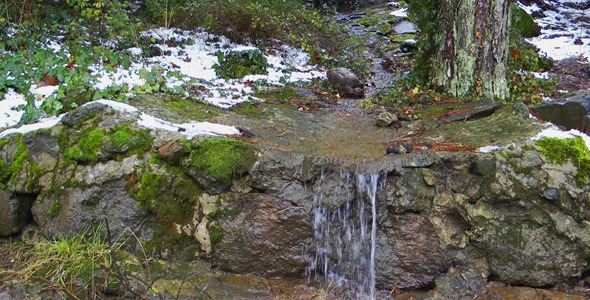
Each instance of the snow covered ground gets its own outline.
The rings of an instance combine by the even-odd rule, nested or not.
[[[544,53],[555,60],[561,60],[566,58],[583,56],[588,59],[590,56],[590,7],[587,0],[545,0],[546,5],[542,13],[544,17],[534,19],[542,29],[541,36],[527,40],[535,45]],[[520,3],[518,4],[530,14],[541,11],[543,9],[536,4],[527,6]]]
[[[248,75],[242,79],[228,80],[217,78],[213,65],[217,63],[216,51],[227,52],[233,50],[242,51],[256,49],[247,45],[238,45],[223,37],[213,35],[203,31],[186,31],[161,28],[145,31],[143,35],[161,42],[158,46],[166,55],[149,58],[140,63],[133,63],[128,70],[121,67],[114,71],[107,71],[104,65],[95,65],[91,67],[92,73],[97,75],[95,87],[101,90],[113,85],[128,85],[130,89],[135,86],[144,85],[147,81],[140,76],[141,70],[150,70],[155,66],[163,68],[165,77],[168,72],[178,72],[182,75],[180,79],[173,76],[168,78],[167,85],[170,89],[181,85],[197,84],[206,89],[203,93],[204,100],[219,107],[226,108],[248,100],[254,100],[251,82],[263,81],[270,85],[282,85],[286,82],[307,82],[316,78],[325,79],[325,70],[308,64],[309,56],[303,50],[284,45],[265,56],[271,67],[267,69],[269,75]],[[177,130],[178,126],[187,129],[183,133],[190,137],[199,134],[235,134],[238,130],[232,129],[210,130],[218,125],[206,122],[190,124],[173,124],[142,114],[142,125],[151,128]],[[0,101],[0,130],[7,127],[15,126],[20,120],[24,112],[17,107],[27,104],[25,96],[10,89]],[[58,86],[48,86],[40,87],[33,85],[28,93],[35,97],[35,106],[40,107],[44,100],[57,90]],[[34,124],[17,129],[9,129],[0,133],[0,138],[10,133],[22,132],[29,128],[41,128],[46,125]],[[173,40],[177,42],[192,41],[173,48],[165,44],[164,40]],[[127,50],[134,55],[142,55],[142,50],[138,48],[131,48]],[[56,117],[40,120],[40,122],[56,122]],[[53,49],[59,51],[58,43],[51,43]]]

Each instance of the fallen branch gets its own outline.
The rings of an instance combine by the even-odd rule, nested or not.
[[[283,209],[280,210],[276,212],[276,214],[286,211],[293,209],[302,209],[306,208],[302,206],[298,206],[296,207],[290,207]]]

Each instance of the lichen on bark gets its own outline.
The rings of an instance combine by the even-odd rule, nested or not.
[[[483,96],[505,99],[509,93],[506,77],[507,73],[506,64],[508,56],[508,31],[510,20],[510,1],[506,0],[428,0],[429,4],[412,2],[410,8],[418,19],[418,26],[423,32],[421,47],[422,52],[419,56],[415,69],[422,82],[429,84],[438,90],[452,95],[456,97]]]

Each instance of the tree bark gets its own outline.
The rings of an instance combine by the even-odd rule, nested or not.
[[[509,95],[509,90],[507,85],[508,33],[511,4],[510,0],[438,0],[440,5],[435,16],[435,28],[429,41],[432,43],[431,72],[430,82],[447,93],[457,97],[463,97],[471,95],[488,96],[495,98],[506,99]]]

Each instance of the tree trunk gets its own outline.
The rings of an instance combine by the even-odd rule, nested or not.
[[[438,11],[435,16],[435,26],[430,37],[432,48],[430,82],[445,92],[457,97],[463,97],[471,95],[489,96],[496,98],[505,99],[509,93],[507,84],[508,34],[511,4],[510,0],[439,0]]]

